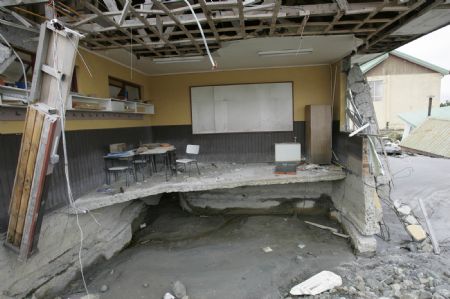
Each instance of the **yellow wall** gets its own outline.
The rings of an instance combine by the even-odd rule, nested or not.
[[[85,65],[78,54],[76,60],[76,71],[78,90],[79,94],[101,97],[109,97],[108,76],[110,76],[135,83],[141,86],[141,91],[143,99],[150,99],[150,94],[146,84],[149,77],[134,71],[132,75],[129,68],[116,63],[87,51],[80,49],[80,52],[89,68],[92,75],[91,77]],[[142,120],[128,120],[124,119],[110,120],[68,120],[66,126],[66,131],[77,130],[100,129],[113,128],[134,127],[151,126],[151,116],[145,114]],[[23,128],[23,121],[0,121],[0,134],[22,133]]]
[[[92,78],[79,56],[76,61],[76,69],[78,89],[80,94],[100,97],[109,97],[108,82],[108,76],[114,77],[133,82],[141,86],[143,98],[151,100],[155,106],[155,115],[145,115],[142,120],[67,120],[66,130],[81,130],[147,126],[154,125],[182,125],[191,124],[190,97],[190,86],[255,83],[286,82],[293,82],[294,110],[294,121],[305,121],[304,109],[307,104],[332,104],[332,83],[335,78],[333,72],[337,69],[334,97],[334,120],[341,118],[342,73],[341,75],[338,63],[331,67],[329,65],[279,68],[211,72],[174,75],[154,76],[147,76],[135,71],[131,78],[130,69],[126,67],[84,50],[80,50],[92,74]],[[0,121],[0,134],[21,133],[23,128],[23,121]]]
[[[148,86],[151,94],[150,98],[155,106],[155,114],[152,118],[152,125],[184,125],[191,124],[190,88],[192,86],[231,84],[256,83],[281,82],[293,81],[294,109],[294,121],[305,121],[304,111],[305,105],[312,104],[331,104],[331,86],[330,82],[331,78],[330,73],[331,69],[328,65],[318,66],[261,69],[230,71],[220,71],[216,72],[175,75],[155,76],[149,77],[148,82]]]

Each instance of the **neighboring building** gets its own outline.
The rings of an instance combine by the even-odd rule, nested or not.
[[[404,129],[402,139],[403,140],[416,128],[420,126],[428,117],[428,110],[424,110],[420,111],[410,112],[399,113],[398,116],[404,123]],[[430,117],[436,118],[450,120],[450,106],[446,107],[441,107],[432,109]]]
[[[449,71],[432,64],[398,51],[392,51],[365,63],[361,67],[367,78],[371,86],[373,99],[378,123],[380,128],[399,129],[404,129],[404,123],[398,116],[399,113],[422,110],[426,110],[428,106],[428,98],[433,95],[433,107],[439,107],[440,99],[441,80],[443,76],[449,74]]]
[[[400,145],[402,149],[409,152],[421,154],[433,157],[437,157],[450,158],[450,119],[442,119],[433,117],[429,117],[406,138],[402,141]]]

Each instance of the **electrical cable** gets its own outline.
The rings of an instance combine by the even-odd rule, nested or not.
[[[14,54],[18,59],[21,65],[24,78],[25,88],[27,94],[27,98],[29,97],[28,86],[26,74],[26,72],[23,61],[22,60],[18,54],[6,39],[0,32],[0,36],[2,39],[6,44],[12,51]]]
[[[62,141],[63,148],[64,162],[64,172],[66,181],[67,193],[69,201],[70,206],[74,209],[76,216],[76,220],[77,224],[80,234],[80,245],[78,253],[78,258],[83,285],[85,289],[87,295],[89,296],[89,292],[85,278],[84,273],[82,259],[82,251],[83,247],[84,233],[79,220],[79,210],[74,201],[71,187],[70,183],[70,179],[68,165],[67,145],[65,133],[65,102],[62,96],[61,87],[61,80],[58,76],[57,81],[58,95],[60,103],[60,117]],[[57,43],[59,35],[54,32],[53,47],[53,67],[58,70],[57,47]],[[50,22],[60,24],[56,18]],[[52,1],[54,9],[54,1]]]
[[[197,16],[188,0],[183,0],[188,6],[191,12],[195,19],[201,34],[206,50],[212,66],[212,69],[216,69],[217,68],[217,64],[212,57],[206,39],[201,25],[197,17]]]

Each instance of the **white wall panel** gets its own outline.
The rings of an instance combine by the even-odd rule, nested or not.
[[[219,133],[242,132],[283,131],[293,131],[293,106],[292,83],[270,83],[195,87],[191,87],[192,120],[193,130],[193,134]]]

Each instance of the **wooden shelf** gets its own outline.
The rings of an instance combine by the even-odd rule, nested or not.
[[[28,102],[28,94],[27,90],[19,88],[0,85],[0,105],[22,106],[27,106]]]
[[[119,100],[120,99],[106,98],[98,98],[79,95],[75,94],[71,94],[68,101],[67,109],[70,110],[96,111],[113,112],[127,113],[140,114],[154,114],[154,105],[136,102]]]

